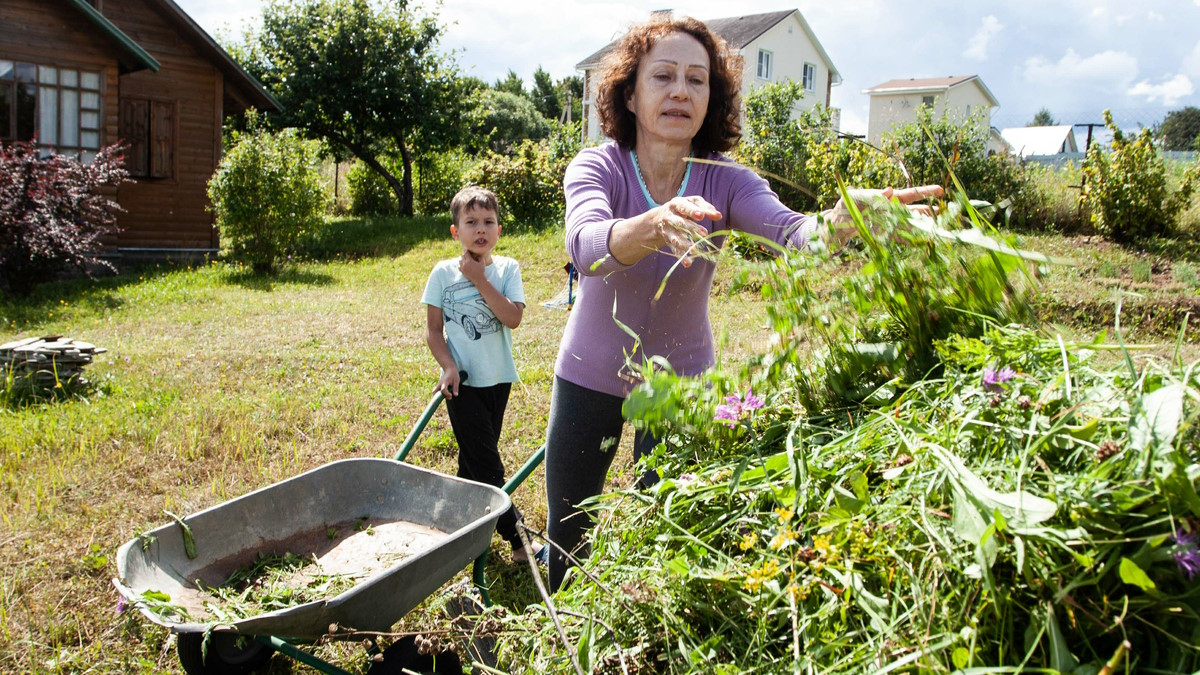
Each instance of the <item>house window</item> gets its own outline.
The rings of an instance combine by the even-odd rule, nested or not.
[[[926,107],[933,108],[935,101],[935,96],[922,96],[922,105]]]
[[[758,49],[757,74],[757,78],[765,80],[770,80],[772,76],[772,66],[773,54],[769,50]]]
[[[816,70],[817,70],[815,65],[807,62],[803,64],[803,87],[805,91],[811,92],[815,92]]]
[[[175,102],[130,98],[122,98],[120,103],[119,134],[121,140],[127,147],[125,153],[125,166],[131,177],[154,178],[169,178],[173,177],[174,157],[174,137],[176,113]]]
[[[101,105],[99,72],[0,60],[0,139],[7,141],[29,141],[36,137],[41,146],[62,154],[77,154],[89,162],[100,146],[100,116]]]

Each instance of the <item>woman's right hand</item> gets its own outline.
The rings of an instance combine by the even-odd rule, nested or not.
[[[660,247],[667,246],[674,255],[681,258],[683,267],[690,267],[696,243],[705,239],[709,234],[709,229],[700,224],[705,220],[719,220],[723,214],[700,196],[676,197],[652,210],[651,222],[655,228]]]

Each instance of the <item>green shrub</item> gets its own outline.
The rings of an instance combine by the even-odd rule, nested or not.
[[[811,211],[818,208],[817,191],[809,182],[805,168],[810,155],[810,136],[792,116],[793,107],[803,98],[803,86],[795,80],[762,85],[746,96],[744,139],[738,153],[739,160],[753,169],[776,178],[772,183],[781,200],[792,209],[800,211]]]
[[[1186,262],[1178,262],[1173,265],[1172,270],[1173,276],[1176,282],[1193,289],[1200,286],[1200,279],[1195,268],[1190,264]]]
[[[471,165],[471,159],[461,149],[443,152],[433,153],[414,162],[414,204],[417,213],[424,215],[433,215],[447,212],[454,194],[464,186],[464,175]]]
[[[526,97],[505,91],[488,89],[479,93],[465,123],[471,131],[473,140],[472,150],[488,150],[509,155],[525,140],[541,140],[552,134],[552,123],[540,114],[533,103]]]
[[[1101,277],[1111,279],[1119,278],[1121,275],[1121,271],[1119,267],[1115,262],[1105,260],[1099,262],[1096,269],[1096,273]]]
[[[1131,265],[1131,274],[1133,281],[1141,283],[1147,283],[1151,281],[1153,272],[1153,267],[1152,262],[1145,260],[1136,260]]]
[[[918,109],[916,122],[898,127],[891,136],[885,136],[883,149],[900,162],[913,185],[938,184],[950,187],[957,181],[971,198],[984,200],[1008,210],[1010,220],[1020,225],[1033,200],[1023,166],[1012,158],[998,154],[989,156],[987,151],[988,125],[983,123],[980,111],[961,121],[945,114],[935,119],[928,105]]]
[[[800,83],[788,81],[767,84],[757,88],[747,96],[744,140],[737,152],[739,161],[767,176],[784,204],[797,211],[811,211],[834,206],[839,196],[838,181],[854,186],[903,185],[903,177],[896,166],[875,148],[854,139],[842,138],[833,129],[833,113],[823,106],[802,110],[794,120],[791,113],[804,96]]]
[[[233,133],[234,146],[226,155],[209,183],[208,191],[221,232],[228,240],[233,255],[250,263],[256,272],[273,272],[277,258],[292,247],[300,235],[321,225],[327,208],[328,198],[322,186],[317,160],[318,148],[316,142],[303,140],[293,129],[272,133],[259,126],[256,112],[249,111],[247,131]]]
[[[1182,210],[1186,208],[1194,185],[1196,172],[1190,171],[1178,190],[1171,194],[1168,185],[1165,166],[1156,149],[1150,129],[1145,128],[1131,141],[1116,125],[1107,109],[1103,118],[1113,137],[1110,151],[1106,152],[1097,144],[1089,149],[1083,165],[1085,189],[1081,198],[1090,216],[1090,221],[1101,234],[1117,242],[1134,243],[1168,233],[1175,225]]]
[[[361,161],[356,161],[347,173],[347,187],[350,194],[350,213],[357,216],[378,215],[394,215],[398,213],[398,202],[394,192],[382,176]],[[385,157],[380,160],[385,165],[395,169],[400,160]],[[399,175],[399,169],[393,175]]]
[[[1026,180],[1025,189],[1021,192],[1022,200],[1011,209],[1010,224],[1033,230],[1071,232],[1080,230],[1084,224],[1080,208],[1078,187],[1081,176],[1080,168],[1073,161],[1059,167],[1053,167],[1035,163],[1026,164],[1024,168]]]
[[[495,191],[502,210],[502,221],[508,228],[538,228],[560,221],[564,211],[563,179],[567,165],[578,151],[580,142],[577,123],[555,125],[554,132],[547,138],[540,141],[525,140],[518,145],[511,156],[490,152],[467,171],[463,183],[479,185]]]

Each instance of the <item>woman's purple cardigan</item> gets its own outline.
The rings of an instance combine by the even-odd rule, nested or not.
[[[556,375],[579,386],[617,396],[625,396],[633,386],[624,376],[627,359],[638,365],[654,355],[666,359],[677,373],[694,376],[715,364],[715,353],[707,308],[716,262],[698,258],[686,269],[664,247],[632,265],[622,265],[609,252],[609,236],[615,222],[647,212],[651,207],[637,176],[629,151],[612,142],[581,151],[568,167],[564,181],[566,204],[566,249],[581,277],[576,298],[563,336],[555,368]],[[701,196],[723,214],[723,219],[701,223],[712,231],[737,229],[801,249],[815,236],[817,220],[784,207],[765,180],[746,168],[694,162],[682,194]],[[662,297],[653,299],[669,271]],[[719,247],[725,237],[717,235],[712,243]],[[715,153],[710,159],[729,161]]]

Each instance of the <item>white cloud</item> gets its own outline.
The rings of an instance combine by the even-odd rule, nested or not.
[[[1082,86],[1123,93],[1133,81],[1138,71],[1138,60],[1128,53],[1108,50],[1084,58],[1072,49],[1068,50],[1058,62],[1050,62],[1040,56],[1031,57],[1025,61],[1025,78],[1032,83],[1059,90]]]
[[[1146,19],[1150,21],[1162,22],[1164,20],[1164,16],[1160,13],[1156,11],[1151,11],[1147,13]]]
[[[1145,97],[1149,103],[1161,98],[1163,106],[1171,107],[1177,104],[1179,100],[1194,93],[1195,89],[1190,78],[1183,74],[1178,74],[1173,77],[1158,84],[1152,84],[1144,80],[1133,86],[1127,93],[1131,96]]]
[[[969,41],[969,47],[962,53],[965,57],[973,60],[982,61],[986,60],[989,47],[993,38],[1001,32],[1004,26],[993,14],[984,17],[979,27]]]
[[[1200,80],[1200,42],[1198,42],[1193,49],[1184,59],[1182,65],[1182,72]],[[1196,0],[1199,4],[1200,0]]]

